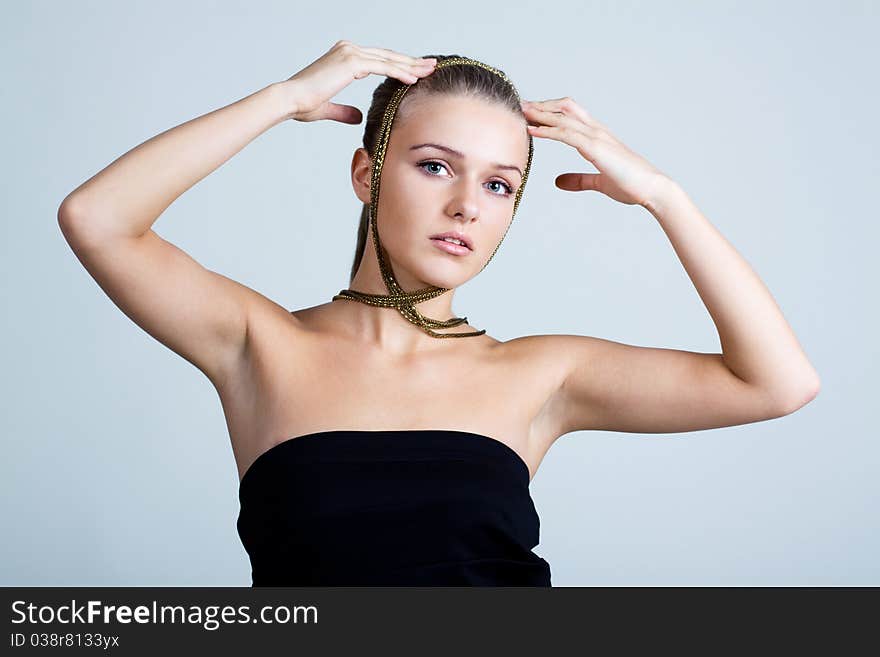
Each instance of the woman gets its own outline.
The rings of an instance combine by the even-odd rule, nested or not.
[[[118,307],[151,335],[198,367],[214,384],[222,402],[241,479],[238,529],[253,566],[253,585],[550,585],[550,565],[531,550],[538,542],[539,522],[527,486],[555,439],[572,431],[681,432],[755,422],[791,413],[818,394],[818,377],[763,283],[672,180],[631,151],[571,98],[524,104],[502,71],[460,56],[419,58],[342,41],[293,77],[158,135],[127,153],[71,193],[59,208],[59,224],[78,258]],[[718,327],[724,354],[639,347],[578,335],[534,335],[501,342],[451,312],[454,289],[477,275],[493,256],[512,222],[531,164],[534,136],[566,142],[597,167],[599,174],[562,174],[555,183],[564,190],[596,190],[624,204],[641,204],[660,222]],[[351,162],[351,185],[364,206],[349,287],[324,304],[291,312],[255,291],[205,268],[150,229],[165,207],[267,129],[285,120],[361,122],[359,110],[329,101],[347,84],[370,74],[387,76],[374,93],[362,141]]]

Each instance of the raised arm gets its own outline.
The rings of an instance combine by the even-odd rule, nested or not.
[[[245,342],[249,304],[262,295],[204,267],[179,248],[160,237],[150,228],[164,210],[178,197],[233,156],[264,131],[289,117],[291,106],[287,90],[274,83],[234,103],[167,130],[127,152],[66,196],[57,213],[63,235],[84,267],[116,305],[141,328],[204,372],[216,384],[220,383],[241,354]]]
[[[740,425],[784,416],[804,406],[818,394],[820,384],[818,375],[766,287],[728,241],[710,223],[681,189],[672,184],[660,203],[646,205],[661,224],[717,327],[723,353],[705,353],[685,350],[636,346],[589,336],[567,335],[528,336],[519,340],[528,341],[542,363],[556,364],[560,383],[548,405],[553,411],[554,437],[580,430],[600,430],[639,433],[674,433]]]
[[[358,108],[334,103],[329,100],[352,81],[374,74],[395,77],[408,83],[431,72],[433,63],[381,48],[362,47],[341,39],[319,58],[284,82],[274,83],[234,103],[163,132],[123,155],[68,195],[59,208],[58,219],[62,232],[82,264],[117,306],[145,331],[199,368],[218,386],[239,364],[246,349],[249,322],[256,307],[274,303],[253,290],[204,267],[179,248],[161,238],[150,228],[164,210],[178,197],[225,162],[264,131],[287,119],[308,122],[327,119],[356,125],[363,119]],[[296,323],[294,316],[287,314],[289,321]]]
[[[820,379],[768,289],[747,262],[699,210],[681,187],[614,136],[612,132],[570,97],[523,105],[532,134],[569,144],[598,169],[598,173],[563,173],[555,179],[558,188],[569,191],[597,191],[623,204],[644,206],[660,224],[714,322],[722,345],[722,354],[636,346],[585,336],[531,336],[526,339],[542,362],[550,363],[560,383],[546,404],[556,436],[572,431],[592,429],[645,433],[681,432],[750,423],[785,415],[807,404],[819,393]]]

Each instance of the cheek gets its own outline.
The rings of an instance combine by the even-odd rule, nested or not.
[[[431,185],[429,181],[414,178],[404,182],[397,191],[398,206],[401,210],[413,215],[424,217],[426,211],[432,211],[435,215],[440,201],[440,185]]]
[[[431,218],[436,217],[438,212],[436,199],[432,198],[430,188],[417,180],[408,180],[404,177],[395,180],[393,184],[380,188],[379,217],[380,229],[386,227],[398,234],[412,234],[423,232],[436,224],[436,220],[432,222]]]
[[[504,238],[511,224],[511,219],[509,215],[502,212],[487,218],[484,224],[482,234],[484,238],[484,246],[492,250]],[[485,213],[483,217],[488,217]]]
[[[383,191],[380,198],[378,224],[381,242],[384,248],[399,258],[411,250],[413,243],[422,227],[417,220],[420,211],[405,199],[398,196],[385,196]]]
[[[407,214],[411,209],[423,203],[428,190],[423,180],[411,172],[395,168],[390,170],[386,169],[382,171],[382,185],[380,189],[380,210],[402,216]]]

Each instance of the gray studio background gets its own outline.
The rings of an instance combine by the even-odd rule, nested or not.
[[[0,585],[250,585],[250,566],[237,535],[237,474],[219,400],[207,377],[138,328],[104,295],[67,246],[55,219],[66,194],[122,154],[156,134],[237,100],[302,69],[341,38],[412,54],[458,53],[500,66],[533,101],[571,95],[627,145],[677,180],[765,281],[823,379],[819,397],[794,415],[750,425],[680,434],[571,433],[555,442],[530,488],[542,522],[538,553],[550,562],[554,585],[880,585],[877,465],[880,451],[875,421],[878,353],[877,266],[877,3],[556,2],[551,5],[457,2],[429,3],[151,2],[4,2],[0,24],[3,82],[2,361],[2,527]],[[564,193],[552,184],[561,171],[596,171],[569,146],[536,137],[532,173],[514,224],[490,267],[456,293],[454,310],[501,341],[534,333],[580,333],[645,346],[720,352],[715,326],[661,229],[648,212],[592,192]],[[347,285],[360,207],[350,185],[349,164],[364,127],[330,122],[303,124],[289,121],[266,132],[170,206],[153,228],[201,262],[293,309],[322,303]],[[335,100],[365,109],[379,76],[352,83]]]

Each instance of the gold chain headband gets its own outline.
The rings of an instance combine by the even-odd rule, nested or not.
[[[370,221],[372,238],[383,279],[388,290],[388,295],[362,293],[351,289],[341,290],[332,300],[340,299],[357,301],[374,306],[395,308],[408,320],[435,338],[457,338],[484,335],[486,330],[464,333],[437,333],[434,328],[450,328],[467,322],[467,317],[438,320],[426,317],[413,308],[415,304],[434,298],[450,289],[431,286],[412,292],[405,292],[396,281],[392,270],[383,253],[378,235],[377,220],[380,176],[395,114],[405,94],[413,85],[403,85],[394,93],[384,113],[372,171],[371,184]],[[514,86],[503,72],[479,61],[464,57],[450,57],[436,63],[434,70],[452,65],[465,64],[478,66],[500,77],[509,84],[519,100]],[[512,217],[504,234],[490,257],[480,270],[484,269],[497,251],[511,225],[524,190],[533,155],[533,137],[529,134],[529,153],[521,184],[516,192]]]

